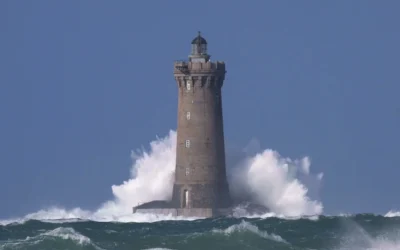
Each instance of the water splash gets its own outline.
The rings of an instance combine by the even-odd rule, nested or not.
[[[400,240],[399,242],[400,231],[391,227],[381,228],[380,232],[376,236],[372,236],[367,230],[353,220],[346,220],[342,222],[342,236],[340,237],[341,241],[339,245],[335,250],[396,250],[400,250]]]
[[[284,217],[319,215],[323,212],[323,206],[321,202],[310,197],[310,190],[317,193],[316,186],[308,185],[312,179],[314,183],[321,183],[323,174],[312,174],[310,168],[310,161],[308,157],[298,160],[284,158],[274,151],[269,149],[261,151],[252,147],[252,156],[249,152],[249,146],[246,150],[247,157],[241,155],[241,159],[228,166],[229,182],[232,195],[237,198],[247,197],[270,208],[271,212],[267,216],[274,215]],[[179,219],[184,219],[168,216],[132,214],[132,207],[152,200],[163,200],[171,198],[175,163],[176,141],[176,132],[171,130],[165,138],[158,138],[150,143],[150,151],[143,150],[132,153],[133,164],[130,178],[119,185],[112,185],[112,191],[115,198],[102,204],[96,211],[89,211],[78,208],[70,210],[54,207],[29,214],[22,218],[6,221],[24,221],[29,219],[48,220],[60,220],[83,219],[101,221],[121,221],[125,222],[132,221],[151,221]],[[227,157],[231,157],[228,151]]]
[[[308,195],[309,190],[305,183],[301,180],[300,176],[312,177],[317,181],[321,181],[323,175],[319,174],[314,176],[310,175],[310,160],[306,157],[300,160],[293,160],[282,157],[275,151],[269,149],[264,151],[246,159],[239,168],[235,168],[236,170],[233,176],[231,188],[233,195],[250,196],[250,199],[269,208],[274,214],[285,216],[303,216],[318,215],[323,212],[323,207],[321,202],[311,199]]]
[[[395,217],[400,217],[400,211],[397,211],[391,210],[385,214],[384,217],[390,217],[388,218]]]

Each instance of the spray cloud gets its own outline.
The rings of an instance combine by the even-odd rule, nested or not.
[[[243,155],[233,154],[227,151],[227,168],[229,184],[233,198],[240,199],[250,199],[268,207],[271,211],[270,215],[292,217],[318,215],[323,212],[323,207],[321,202],[310,197],[310,188],[314,188],[315,193],[323,177],[322,173],[313,176],[310,171],[310,160],[306,157],[300,160],[293,160],[281,157],[277,152],[268,149],[264,150],[255,149],[254,141],[249,145],[253,152],[249,152],[249,147],[242,151]],[[142,203],[154,200],[166,200],[171,199],[175,164],[176,140],[176,132],[171,130],[167,136],[151,142],[149,152],[143,151],[132,153],[133,163],[130,179],[119,185],[112,185],[114,199],[103,204],[95,211],[88,211],[78,208],[67,210],[60,208],[51,208],[27,215],[17,221],[33,219],[43,220],[66,219],[86,219],[100,221],[127,221],[146,222],[168,219],[184,219],[168,216],[132,214],[132,207]],[[232,156],[240,159],[229,163]],[[16,220],[6,220],[11,222]]]
[[[233,198],[241,199],[249,199],[268,207],[273,214],[283,216],[303,216],[318,215],[323,212],[323,207],[321,202],[311,199],[308,192],[311,186],[317,188],[322,179],[323,174],[312,175],[310,171],[310,160],[306,157],[300,160],[293,160],[281,157],[277,152],[271,150],[257,151],[253,148],[253,152],[246,152],[247,155],[241,155],[241,160],[227,166],[229,184]],[[113,185],[112,190],[116,200],[105,203],[100,210],[113,210],[114,214],[130,213],[132,206],[153,200],[171,199],[172,193],[173,179],[175,164],[176,140],[176,131],[170,131],[167,137],[150,142],[150,151],[133,154],[134,162],[131,172],[131,178],[120,185]]]

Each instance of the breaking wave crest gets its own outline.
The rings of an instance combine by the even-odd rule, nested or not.
[[[389,226],[387,227],[379,227],[378,226],[379,230],[373,234],[372,234],[366,230],[366,225],[363,226],[353,220],[346,220],[342,222],[342,228],[340,238],[340,242],[338,247],[334,248],[336,250],[399,250],[400,248],[400,239],[399,241],[400,232],[398,227]],[[373,220],[373,217],[369,216],[369,218],[363,221],[366,222]],[[378,216],[374,218],[380,218]]]
[[[70,246],[74,248],[75,245],[90,246],[95,249],[100,250],[102,249],[95,244],[87,237],[77,232],[73,228],[67,227],[58,227],[58,228],[51,230],[45,232],[35,236],[31,237],[27,237],[22,240],[9,240],[1,243],[0,249],[27,249],[31,247],[39,247],[43,244],[45,248],[45,241],[53,241],[53,247],[58,247],[62,248]]]
[[[288,158],[284,158],[275,151],[269,149],[263,150],[258,149],[251,153],[247,149],[236,152],[227,152],[227,161],[230,162],[227,167],[228,176],[231,192],[234,198],[239,199],[247,198],[268,207],[271,212],[263,216],[296,217],[319,215],[323,213],[323,205],[318,199],[318,191],[323,177],[323,173],[313,174],[310,169],[311,162],[308,157],[293,160]],[[170,199],[172,195],[172,191],[175,163],[176,141],[176,132],[171,130],[167,136],[151,142],[149,151],[144,150],[132,152],[133,165],[130,178],[119,185],[112,185],[114,199],[103,204],[96,211],[90,211],[78,208],[68,210],[61,208],[53,207],[29,214],[22,218],[0,221],[0,225],[14,222],[21,222],[32,219],[39,220],[74,220],[78,219],[100,221],[141,222],[150,222],[162,220],[179,220],[184,219],[170,216],[132,214],[132,207],[148,201]],[[184,218],[188,220],[197,218]]]
[[[177,221],[150,223],[137,223],[123,224],[111,222],[107,223],[90,221],[68,222],[56,224],[40,221],[30,221],[26,223],[0,226],[0,250],[17,249],[109,249],[248,249],[280,249],[284,250],[295,249],[353,250],[400,250],[400,219],[370,214],[357,214],[346,216],[321,216],[315,221],[304,219],[292,220],[276,218],[218,218],[199,220],[189,223],[185,221]]]
[[[385,217],[400,217],[400,211],[395,211],[391,210],[385,214]]]
[[[241,223],[233,225],[223,230],[219,229],[215,229],[211,231],[214,233],[221,233],[228,236],[234,235],[236,233],[245,233],[247,232],[252,233],[260,237],[278,242],[280,242],[288,244],[288,242],[281,237],[281,236],[273,234],[268,234],[267,232],[260,230],[259,229],[256,225],[251,224],[251,223],[246,221],[242,221]]]

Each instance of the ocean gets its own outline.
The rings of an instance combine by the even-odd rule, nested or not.
[[[218,249],[275,249],[284,250],[295,249],[358,250],[389,250],[400,249],[400,217],[388,217],[370,214],[356,214],[358,215],[324,216],[297,219],[267,218],[225,218],[186,220],[167,220],[148,223],[128,222],[100,222],[76,219],[66,220],[50,220],[42,221],[38,220],[16,221],[3,222],[0,226],[0,249],[48,250],[65,249],[73,250],[84,249],[118,249],[122,250],[147,249],[207,250]]]
[[[263,150],[251,144],[247,147],[246,152],[231,150],[227,157],[227,174],[232,197],[238,200],[248,200],[269,208],[270,213],[259,216],[249,216],[245,207],[236,207],[234,217],[210,219],[162,217],[155,215],[132,214],[132,207],[153,200],[171,200],[176,154],[176,132],[171,130],[167,136],[151,141],[149,151],[140,150],[132,153],[133,163],[129,179],[120,184],[111,186],[113,198],[101,204],[94,210],[86,210],[80,207],[70,208],[51,207],[27,214],[22,217],[0,220],[0,250],[16,249],[33,250],[121,249],[173,249],[177,250],[248,249],[281,249],[368,250],[400,250],[400,212],[391,211],[385,215],[364,214],[333,216],[324,216],[324,206],[320,198],[320,189],[324,173],[311,171],[311,162],[309,158],[292,159],[282,156],[276,151],[269,149]]]

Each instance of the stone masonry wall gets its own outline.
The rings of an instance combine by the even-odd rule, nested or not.
[[[178,88],[178,109],[177,150],[175,179],[172,202],[178,207],[183,207],[186,205],[192,208],[207,208],[226,207],[230,205],[230,198],[228,186],[226,179],[224,138],[223,131],[221,90],[223,83],[225,72],[225,64],[220,62],[214,63],[210,62],[202,63],[199,62],[195,63],[188,63],[188,67],[186,73],[176,69],[174,73]],[[185,200],[184,194],[184,190],[189,190],[189,199],[187,204],[183,204]]]

